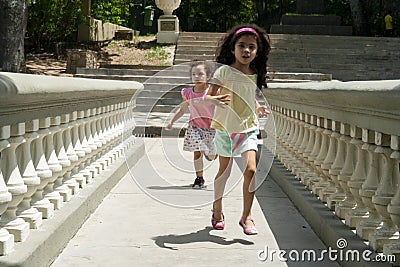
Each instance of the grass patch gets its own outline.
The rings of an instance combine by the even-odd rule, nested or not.
[[[153,60],[166,61],[168,58],[168,54],[164,47],[160,46],[154,46],[149,49],[146,54],[145,57],[147,60]]]

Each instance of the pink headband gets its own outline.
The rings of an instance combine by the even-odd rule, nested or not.
[[[256,37],[260,37],[259,36],[256,30],[250,27],[243,27],[245,28],[241,28],[236,31],[235,30],[234,36],[235,36],[243,32],[248,32],[253,33]]]

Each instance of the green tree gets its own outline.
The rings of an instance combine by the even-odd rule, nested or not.
[[[82,4],[81,0],[34,0],[29,8],[28,25],[27,40],[35,49],[37,51],[44,49],[48,50],[53,48],[56,42],[65,41],[76,41],[76,32],[79,24],[83,21],[82,12]]]
[[[134,5],[134,3],[130,1],[126,0],[91,0],[91,16],[104,22],[107,22],[115,24],[128,26],[127,24],[129,19],[130,11],[130,7]]]
[[[195,30],[200,31],[225,32],[228,29],[237,24],[257,22],[257,11],[256,2],[253,0],[195,0],[190,2],[190,10],[189,8],[190,15],[193,15],[195,20]]]

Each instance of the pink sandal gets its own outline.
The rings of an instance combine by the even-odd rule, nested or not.
[[[222,211],[212,210],[211,210],[214,214],[214,212],[217,213],[221,213],[222,217],[222,218],[223,219],[219,220],[214,219],[213,213],[212,215],[211,222],[213,229],[218,230],[223,230],[225,225],[224,220],[224,216]]]
[[[253,223],[254,225],[254,221],[251,217],[247,216],[248,217],[242,217],[239,222],[239,224],[243,229],[244,233],[247,235],[254,235],[258,234],[258,232],[255,226],[246,226],[245,222],[248,220],[251,220]]]

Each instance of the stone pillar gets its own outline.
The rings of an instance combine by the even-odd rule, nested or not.
[[[97,52],[89,50],[74,49],[70,49],[68,50],[67,51],[67,62],[66,71],[67,73],[76,74],[77,70],[78,67],[83,68],[97,68]]]
[[[164,15],[160,16],[158,20],[158,24],[157,43],[167,43],[176,44],[178,39],[179,31],[179,20],[177,16],[172,14],[173,11],[178,8],[180,4],[180,0],[155,0],[157,7],[164,11]]]

